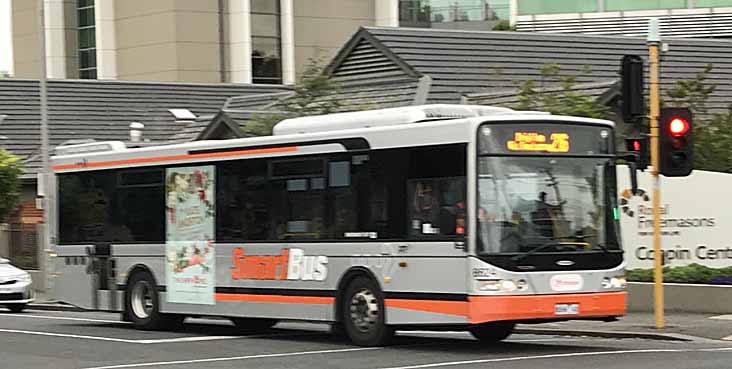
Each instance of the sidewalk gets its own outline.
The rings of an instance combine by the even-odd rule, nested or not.
[[[624,338],[636,337],[641,338],[675,340],[690,340],[707,339],[720,340],[724,339],[732,341],[732,315],[717,315],[670,312],[665,313],[665,328],[656,330],[654,314],[650,312],[630,312],[625,316],[614,322],[586,321],[572,321],[531,325],[518,325],[519,332],[538,334],[558,334]]]

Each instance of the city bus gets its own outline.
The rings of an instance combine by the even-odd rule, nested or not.
[[[164,329],[179,325],[187,317],[225,317],[244,330],[262,330],[284,320],[325,322],[360,346],[387,345],[397,329],[467,330],[478,339],[489,342],[503,340],[512,333],[516,324],[585,319],[609,322],[626,313],[626,285],[616,200],[616,160],[614,124],[609,121],[472,105],[424,105],[286,119],[276,125],[271,136],[134,147],[122,142],[97,142],[57,147],[52,160],[56,222],[52,225],[56,256],[55,298],[86,309],[120,312],[123,319],[142,329]]]

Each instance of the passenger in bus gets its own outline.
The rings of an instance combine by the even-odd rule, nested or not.
[[[415,186],[411,224],[412,234],[423,235],[439,234],[440,230],[437,226],[440,216],[440,208],[437,196],[433,190],[433,186],[431,181],[418,181]]]
[[[440,227],[442,234],[449,235],[455,235],[460,236],[465,235],[466,229],[466,207],[464,201],[459,201],[453,206],[449,206],[441,208],[440,217]]]
[[[552,218],[550,213],[551,205],[547,201],[547,193],[543,191],[539,193],[539,199],[535,203],[535,210],[531,214],[532,222],[538,234],[545,237],[553,237]]]

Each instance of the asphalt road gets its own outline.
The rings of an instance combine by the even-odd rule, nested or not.
[[[507,342],[494,345],[481,344],[462,332],[400,332],[394,346],[379,348],[357,347],[329,335],[325,325],[294,323],[282,323],[264,334],[244,335],[226,321],[204,320],[190,320],[181,332],[152,332],[133,330],[130,325],[119,321],[118,314],[44,311],[29,311],[19,314],[6,313],[0,309],[0,368],[26,369],[67,368],[107,369],[118,368],[209,368],[213,369],[236,368],[394,368],[468,368],[645,369],[713,369],[728,369],[732,360],[732,342],[702,340],[687,342],[579,337],[513,335]]]

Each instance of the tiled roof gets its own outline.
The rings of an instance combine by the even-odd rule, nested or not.
[[[511,108],[515,108],[519,101],[518,96],[518,88],[497,91],[478,93],[471,93],[463,96],[462,102],[466,104],[485,105],[498,106]],[[612,99],[613,88],[619,87],[619,81],[613,80],[608,81],[577,84],[572,86],[569,91],[598,99]],[[536,89],[537,93],[553,92],[562,91],[563,87],[549,87],[551,88]]]
[[[617,80],[621,57],[627,54],[639,55],[645,59],[648,54],[645,37],[602,36],[516,32],[441,30],[434,29],[367,27],[358,31],[334,59],[327,72],[337,79],[349,81],[376,81],[380,83],[429,76],[432,80],[427,103],[458,103],[463,95],[483,92],[514,89],[520,83],[528,79],[541,80],[541,66],[557,63],[561,66],[560,75],[577,75],[577,84]],[[675,81],[692,78],[708,64],[714,65],[706,81],[718,85],[708,104],[710,112],[723,112],[732,99],[732,40],[678,39],[664,39],[670,50],[663,54],[661,69],[661,92],[670,88]]]
[[[193,123],[189,121],[176,121],[168,109],[179,108],[188,109],[197,116],[214,115],[231,96],[280,92],[289,88],[282,86],[252,85],[111,81],[107,80],[48,80],[49,127],[51,148],[71,139],[119,140],[126,141],[129,136],[129,123],[140,122],[145,125],[144,138],[154,142],[166,142],[177,133]],[[0,135],[8,138],[0,143],[12,152],[26,160],[26,176],[32,176],[39,166],[38,154],[40,141],[39,82],[35,80],[17,79],[0,79],[0,114],[8,115],[0,127]]]

